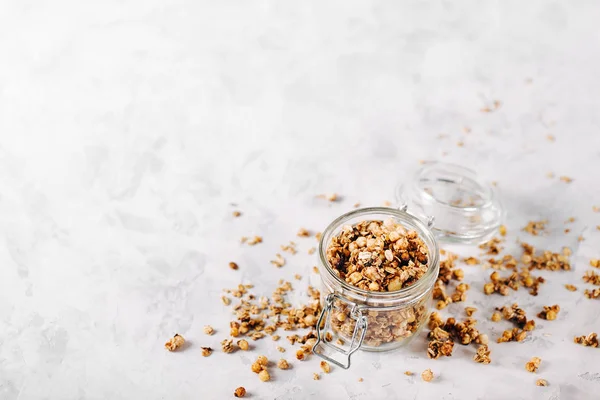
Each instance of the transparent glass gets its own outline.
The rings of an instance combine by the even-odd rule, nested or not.
[[[427,224],[405,211],[389,208],[377,207],[356,210],[343,215],[332,222],[323,233],[319,245],[320,274],[322,282],[322,300],[324,307],[321,330],[325,333],[325,344],[331,347],[334,342],[348,358],[349,367],[349,355],[359,348],[368,351],[389,351],[400,347],[408,343],[426,323],[431,306],[431,294],[439,269],[439,249],[436,239]],[[428,248],[429,268],[423,277],[411,286],[392,292],[374,292],[354,287],[338,277],[327,260],[327,249],[332,237],[339,234],[344,225],[354,225],[362,221],[385,220],[391,218],[409,230],[415,230]]]
[[[481,243],[490,239],[501,225],[504,218],[503,209],[493,188],[480,180],[474,171],[452,164],[435,162],[424,165],[409,182],[397,187],[397,200],[399,204],[406,205],[411,213],[424,220],[429,219],[435,219],[434,233],[440,241],[473,244]]]

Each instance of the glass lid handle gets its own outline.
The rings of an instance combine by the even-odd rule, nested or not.
[[[329,293],[325,299],[325,305],[320,315],[317,325],[317,340],[312,349],[313,353],[322,358],[344,369],[348,369],[351,363],[350,359],[351,355],[357,351],[363,343],[367,328],[367,318],[358,307],[356,304],[348,300],[336,293]],[[334,300],[336,300],[351,306],[350,317],[356,321],[350,345],[347,349],[334,345],[332,342],[327,340],[326,335],[331,329],[331,319]],[[333,357],[341,358],[341,361]],[[329,350],[328,354],[324,353]]]

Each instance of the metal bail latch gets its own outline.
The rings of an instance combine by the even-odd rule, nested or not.
[[[359,349],[364,340],[367,328],[367,318],[362,312],[358,305],[348,300],[336,293],[331,293],[326,296],[325,301],[325,305],[320,315],[317,325],[317,340],[313,348],[313,353],[324,359],[333,363],[341,368],[348,369],[351,363],[350,359],[351,355]],[[331,313],[335,299],[351,306],[350,317],[356,322],[350,345],[347,349],[341,348],[326,340],[325,336],[327,332],[331,331]],[[342,354],[341,361],[334,359],[333,356]],[[325,350],[331,350],[329,355],[324,353]],[[321,328],[323,320],[325,321],[323,328]]]

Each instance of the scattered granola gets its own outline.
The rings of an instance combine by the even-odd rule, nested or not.
[[[548,221],[546,220],[542,220],[540,221],[529,221],[527,225],[523,229],[523,231],[525,231],[535,236],[537,236],[542,233],[545,233],[546,225]]]
[[[311,255],[315,253],[316,252],[316,248],[314,247],[312,247],[308,249],[308,254]]]
[[[562,253],[554,253],[550,251],[543,251],[542,255],[536,256],[535,253],[535,248],[528,244],[522,242],[523,254],[521,260],[530,270],[535,269],[551,270],[552,271],[563,270],[567,271],[571,269],[570,262],[568,258],[572,253],[571,249],[567,247],[562,248]]]
[[[229,299],[229,298],[225,296],[221,296],[221,299],[224,305],[230,305],[231,303],[231,299]]]
[[[412,376],[413,374],[413,372],[412,371],[408,371],[408,370],[403,373],[408,376]]]
[[[320,374],[318,373],[313,373],[313,380],[319,380],[320,378]]]
[[[479,363],[485,364],[489,364],[491,361],[490,354],[491,352],[486,344],[483,344],[479,346],[475,355],[473,358],[473,360]]]
[[[554,142],[555,141],[555,137],[551,134],[548,134],[546,137],[548,141]]]
[[[359,208],[361,203],[359,202],[356,203],[352,206],[355,208]]]
[[[593,270],[588,270],[583,277],[584,282],[600,286],[600,274],[596,274]]]
[[[239,268],[237,264],[234,262],[230,262],[229,265],[230,269],[235,270],[237,270]]]
[[[286,359],[280,359],[277,363],[277,367],[280,369],[285,370],[289,369],[290,366]]]
[[[293,255],[297,253],[296,244],[295,242],[291,241],[290,241],[288,245],[281,245],[280,248],[284,251],[289,253]]]
[[[246,394],[246,389],[243,387],[238,387],[234,392],[234,396],[237,398],[241,398],[245,396]]]
[[[281,347],[282,346],[277,346],[276,349],[280,352],[282,353],[286,351],[285,348]]]
[[[278,335],[272,335],[271,337],[273,341],[278,341],[280,338],[280,336]]]
[[[259,378],[262,382],[266,382],[270,380],[270,376],[267,370],[265,369],[264,369],[258,373]]]
[[[532,373],[536,372],[539,367],[541,360],[539,357],[532,357],[530,361],[526,363],[525,368],[528,372],[532,372]]]
[[[498,322],[502,319],[502,315],[498,312],[494,312],[491,317],[491,320],[494,322]]]
[[[423,371],[421,375],[422,380],[426,382],[431,382],[434,377],[434,375],[431,369],[427,369]]]
[[[177,334],[175,334],[173,338],[169,339],[165,344],[165,348],[170,351],[175,351],[185,344],[185,340],[181,335]]]
[[[538,318],[544,319],[547,320],[555,320],[557,317],[557,315],[560,310],[560,306],[558,305],[554,305],[552,306],[543,306],[543,311],[537,314]]]
[[[208,325],[204,326],[203,330],[206,335],[212,335],[214,334],[214,330],[211,325]]]
[[[473,257],[469,257],[462,260],[468,265],[478,265],[480,264],[480,260],[477,258]]]
[[[305,357],[305,352],[302,350],[297,350],[296,354],[296,358],[301,361],[305,360],[306,356]]]
[[[539,379],[537,380],[536,381],[536,385],[539,386],[548,386],[548,382],[544,379]]]
[[[500,235],[502,236],[506,236],[507,233],[507,229],[505,225],[500,225],[499,230]]]
[[[241,212],[236,210],[237,211],[233,211],[232,214],[235,217],[239,217],[241,216]]]
[[[573,179],[567,176],[562,176],[561,175],[560,180],[566,183],[570,183],[574,180]]]
[[[249,344],[246,340],[242,339],[240,340],[238,340],[237,343],[238,347],[242,350],[245,351],[249,350]]]
[[[262,243],[263,240],[261,236],[254,236],[254,237],[248,240],[245,240],[244,242],[252,246],[257,244]]]
[[[325,361],[321,361],[320,363],[320,367],[322,370],[324,372],[328,374],[330,371],[330,365]]]
[[[468,317],[471,317],[477,310],[477,308],[473,307],[465,307],[465,312]]]
[[[596,288],[598,289],[594,289],[590,290],[591,289],[586,289],[584,292],[584,296],[589,299],[595,299],[600,298],[600,288]]]
[[[570,291],[572,291],[572,292],[577,290],[577,287],[571,284],[565,284],[565,288]]]
[[[282,254],[277,253],[275,257],[276,257],[275,260],[270,261],[271,263],[277,267],[281,267],[285,265],[286,261],[281,255]]]
[[[361,377],[359,377],[358,380],[358,382],[363,382],[363,378]]]
[[[201,347],[202,353],[203,356],[206,357],[210,356],[212,353],[213,349],[210,347]]]
[[[304,228],[300,228],[297,234],[298,237],[308,237],[310,236],[310,232],[306,229]]]
[[[586,336],[582,336],[576,337],[574,338],[574,342],[581,345],[591,347],[598,347],[599,345],[598,337],[597,333],[592,332]]]
[[[232,339],[224,339],[221,343],[222,349],[224,353],[231,353],[235,351],[235,346]]]
[[[592,267],[599,268],[600,268],[600,259],[592,259],[590,260],[590,264]]]

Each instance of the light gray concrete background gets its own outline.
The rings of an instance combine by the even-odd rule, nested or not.
[[[254,399],[595,399],[600,391],[600,350],[572,344],[573,336],[600,330],[600,301],[583,299],[583,274],[591,257],[600,258],[600,215],[591,208],[600,205],[600,29],[600,4],[596,1],[184,1],[7,1],[0,2],[0,399],[227,399],[242,384]],[[473,288],[465,305],[477,306],[481,329],[494,341],[509,324],[486,322],[494,307],[518,301],[532,317],[544,305],[561,304],[558,321],[541,322],[525,343],[491,344],[493,364],[482,366],[471,361],[475,348],[458,346],[452,358],[431,361],[425,357],[425,333],[408,348],[391,354],[356,353],[351,371],[337,370],[315,382],[311,375],[319,370],[317,359],[294,363],[290,371],[272,370],[273,382],[261,383],[249,368],[257,353],[280,358],[272,340],[256,342],[257,352],[200,356],[200,346],[219,347],[231,315],[219,300],[221,289],[252,281],[257,293],[270,294],[277,280],[303,274],[302,282],[293,281],[299,295],[319,279],[310,272],[317,258],[306,253],[316,240],[298,238],[300,253],[279,270],[269,264],[280,245],[294,239],[299,226],[318,231],[354,204],[377,205],[394,198],[394,189],[421,160],[443,160],[475,168],[487,181],[496,181],[508,212],[508,250],[519,254],[516,239],[528,240],[547,250],[572,246],[574,271],[542,273],[548,280],[535,298],[522,291],[510,297],[483,296],[480,289],[489,271],[465,266],[466,280]],[[520,230],[528,220],[549,218],[551,232],[534,240]],[[165,352],[163,342],[176,331],[192,344],[182,353]],[[240,236],[262,234],[265,243],[254,247],[239,245]],[[544,360],[537,375],[525,372],[524,363],[535,355]],[[344,199],[332,205],[314,196],[326,192],[338,192]],[[430,367],[437,378],[424,384],[417,374]],[[212,324],[218,332],[213,338],[202,334],[203,325]],[[463,316],[462,306],[454,305],[443,314]],[[476,248],[452,248],[464,255],[478,255]],[[570,185],[557,180],[560,174],[575,178]],[[535,387],[537,378],[548,379],[549,387]],[[564,283],[576,283],[578,292],[565,291]],[[232,259],[241,266],[237,272],[226,268]],[[231,218],[234,202],[244,216]],[[565,236],[565,219],[576,217]],[[417,372],[416,378],[403,375],[405,369]],[[500,109],[484,113],[496,101]]]

